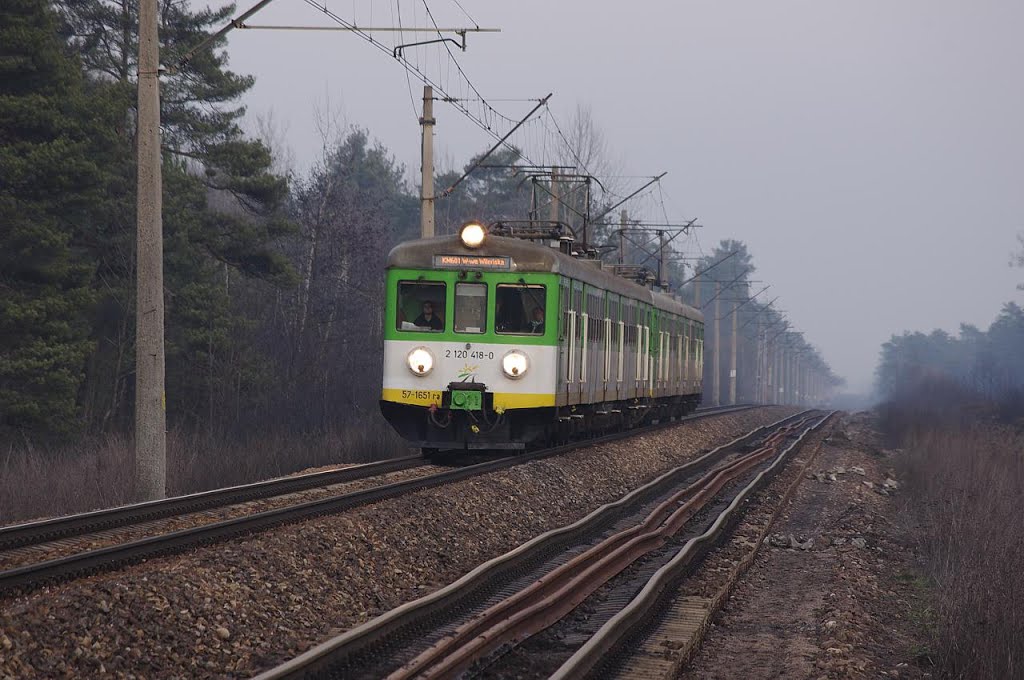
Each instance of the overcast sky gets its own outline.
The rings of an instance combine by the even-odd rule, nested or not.
[[[1024,298],[1015,288],[1024,271],[1007,267],[1017,232],[1024,231],[1024,38],[1024,3],[1014,0],[930,0],[598,2],[582,0],[497,2],[461,1],[479,25],[501,27],[502,33],[470,36],[469,51],[455,54],[485,98],[539,97],[552,91],[551,110],[564,122],[579,103],[588,106],[626,174],[669,173],[662,186],[670,218],[698,217],[704,226],[698,241],[705,251],[724,237],[747,242],[762,278],[793,322],[855,390],[868,390],[881,342],[904,330],[956,329],[961,321],[987,327],[1004,302]],[[310,165],[321,147],[312,112],[326,102],[350,124],[365,127],[413,171],[419,167],[419,132],[404,69],[359,38],[342,33],[235,31],[228,42],[232,69],[256,76],[256,85],[245,101],[251,115],[272,112],[301,169]],[[448,105],[437,104],[439,165],[459,165],[492,141]],[[249,23],[326,25],[330,23],[301,0],[278,0]],[[329,2],[330,9],[363,25],[394,25],[395,2]],[[427,0],[440,25],[470,23],[452,0]],[[424,22],[422,0],[399,0],[404,24]],[[530,110],[529,102],[501,102],[494,105],[515,118]],[[634,208],[639,213],[662,210],[650,197]],[[420,98],[423,86],[412,81],[411,97]]]

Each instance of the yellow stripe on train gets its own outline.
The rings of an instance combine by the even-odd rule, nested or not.
[[[555,394],[549,394],[494,393],[493,398],[493,404],[496,409],[513,409],[547,407],[553,407],[555,403]],[[440,405],[443,392],[434,390],[410,390],[390,388],[383,388],[381,398],[385,401],[423,406]]]

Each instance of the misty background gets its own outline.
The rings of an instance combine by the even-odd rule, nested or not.
[[[461,4],[481,26],[502,28],[501,34],[470,35],[468,52],[455,54],[486,98],[539,97],[554,91],[550,107],[565,119],[579,104],[588,107],[624,174],[670,173],[661,181],[671,219],[697,217],[706,228],[697,236],[703,248],[725,236],[743,240],[757,256],[759,277],[772,283],[778,304],[854,391],[869,391],[880,345],[893,333],[912,328],[956,331],[961,321],[986,326],[1006,300],[1021,298],[1013,289],[1022,276],[1007,266],[1017,231],[1024,229],[1020,166],[1024,156],[1024,96],[1018,67],[1024,62],[1024,6],[1014,2],[780,2],[594,3],[585,1],[489,3],[466,1]],[[419,168],[419,130],[403,68],[350,33],[234,31],[228,40],[232,68],[257,77],[246,100],[251,114],[271,115],[282,126],[298,167],[306,167],[320,150],[313,109],[334,108],[351,124],[366,126],[415,174]],[[438,172],[489,146],[491,140],[448,105],[435,106]],[[329,25],[327,18],[298,0],[277,0],[249,23]],[[360,25],[393,25],[395,4],[355,2],[330,7]],[[469,21],[452,2],[430,3],[439,24],[462,26]],[[529,103],[495,104],[515,118],[529,110]],[[422,88],[413,81],[412,96],[418,106]],[[408,21],[415,3],[399,3]],[[658,215],[654,203],[639,208]]]

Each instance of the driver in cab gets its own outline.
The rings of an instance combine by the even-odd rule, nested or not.
[[[422,306],[422,313],[414,319],[413,324],[418,327],[425,328],[435,331],[442,331],[444,327],[443,322],[438,316],[434,314],[433,303],[430,301],[425,301]]]
[[[532,311],[532,318],[527,325],[526,332],[536,334],[544,334],[544,312],[538,307],[534,307]]]

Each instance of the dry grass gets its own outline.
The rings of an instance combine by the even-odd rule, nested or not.
[[[266,479],[313,467],[335,464],[367,462],[408,454],[405,445],[379,417],[371,423],[343,431],[306,436],[286,435],[255,437],[245,442],[205,434],[173,431],[168,434],[167,487],[171,496]],[[27,445],[9,446],[0,453],[0,525],[41,517],[61,515],[128,503],[133,500],[133,444],[131,438],[121,434],[109,434],[86,439],[74,446],[49,449]]]
[[[1024,499],[1024,431],[977,416],[976,407],[961,407],[962,402],[946,399],[939,408],[888,411],[890,431],[898,435],[905,449],[903,477],[907,481],[908,499],[928,579],[932,584],[932,657],[942,674],[956,678],[1003,678],[1024,677]]]

